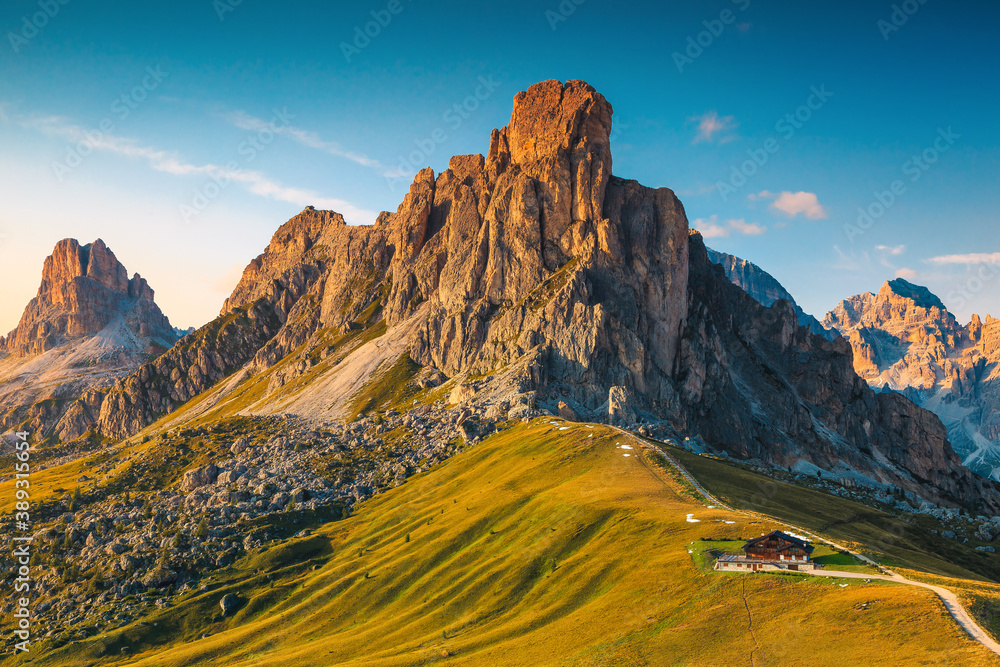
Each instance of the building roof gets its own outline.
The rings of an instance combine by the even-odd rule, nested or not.
[[[786,546],[797,546],[810,554],[815,548],[807,541],[780,531],[772,531],[774,532],[750,540],[744,545],[744,549],[755,545],[770,538],[778,538],[790,543]]]

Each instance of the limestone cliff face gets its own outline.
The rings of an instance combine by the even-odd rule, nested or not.
[[[1000,480],[1000,321],[987,317],[985,323],[976,315],[967,326],[961,326],[940,300],[925,288],[900,279],[886,282],[877,294],[865,293],[845,300],[826,316],[825,323],[841,331],[853,348],[855,370],[873,386],[902,393],[940,416],[947,427],[952,444],[968,466],[981,473]]]
[[[744,259],[716,251],[707,248],[709,258],[712,262],[721,266],[730,280],[763,305],[768,307],[778,300],[786,300],[791,304],[796,313],[800,325],[809,328],[811,332],[831,340],[840,335],[837,331],[825,328],[817,319],[804,311],[795,301],[791,294],[771,275],[756,265]]]
[[[257,360],[269,364],[322,328],[344,329],[378,299],[389,327],[410,317],[421,305],[430,313],[413,342],[411,356],[421,364],[435,366],[447,374],[485,373],[529,354],[545,359],[565,380],[578,401],[595,409],[607,400],[607,379],[633,386],[653,400],[671,400],[670,376],[684,315],[687,272],[687,221],[681,204],[669,189],[652,190],[611,176],[610,136],[612,108],[601,95],[585,83],[548,81],[517,95],[510,125],[493,133],[489,155],[456,156],[437,178],[429,168],[419,173],[396,213],[384,213],[372,227],[347,227],[339,216],[307,210],[280,228],[265,252],[249,266],[224,311],[264,296],[273,303],[287,325]]]
[[[44,263],[41,283],[37,295],[26,307],[18,325],[6,338],[0,340],[0,422],[5,427],[23,427],[43,436],[66,435],[62,427],[68,403],[91,391],[106,387],[169,347],[176,341],[177,335],[154,301],[153,291],[137,273],[130,280],[125,268],[101,239],[82,247],[74,238],[59,242]]]
[[[382,213],[374,226],[347,226],[338,214],[308,208],[278,229],[262,255],[251,262],[218,319],[101,395],[77,403],[78,414],[90,413],[103,433],[115,437],[128,436],[198,392],[270,374],[268,399],[281,406],[284,373],[313,364],[333,345],[355,345],[360,328],[373,345],[379,342],[458,382],[455,400],[480,400],[512,392],[585,419],[630,423],[655,421],[703,438],[715,449],[780,465],[814,464],[845,480],[897,483],[939,501],[1000,510],[997,492],[962,468],[950,448],[939,420],[900,396],[878,396],[854,373],[847,341],[827,340],[800,327],[792,305],[780,299],[767,309],[729,281],[722,269],[710,262],[700,236],[690,237],[684,208],[672,192],[612,176],[610,103],[586,83],[547,81],[517,95],[510,124],[492,134],[488,155],[455,156],[442,174],[421,170],[395,213]],[[324,382],[341,371],[335,364],[309,382],[348,391],[357,384]],[[333,392],[300,405],[318,411],[345,396]],[[347,366],[375,371],[379,364],[353,358]],[[478,392],[462,384],[474,378]]]

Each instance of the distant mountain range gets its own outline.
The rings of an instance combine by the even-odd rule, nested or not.
[[[825,317],[824,324],[841,332],[852,344],[856,372],[873,386],[899,392],[938,415],[946,425],[953,448],[962,456],[966,465],[985,476],[1000,480],[1000,320],[987,316],[984,321],[976,314],[968,325],[960,325],[938,297],[925,288],[898,278],[885,283],[877,294],[867,293],[846,299]]]

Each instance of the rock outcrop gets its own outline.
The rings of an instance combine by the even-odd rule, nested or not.
[[[167,319],[155,304],[153,291],[138,273],[129,279],[125,268],[101,239],[81,247],[76,239],[64,239],[58,243],[44,264],[41,284],[37,295],[27,306],[17,327],[5,338],[0,341],[0,348],[19,357],[42,353],[72,340],[97,334],[117,319],[122,319],[132,334],[147,344],[168,348],[177,338]]]
[[[426,368],[425,377],[450,377],[454,399],[489,413],[530,414],[535,407],[629,425],[647,421],[703,439],[712,449],[770,464],[820,467],[838,479],[877,485],[896,484],[942,503],[1000,511],[1000,498],[989,482],[974,477],[953,454],[939,420],[898,395],[878,395],[855,374],[847,341],[824,339],[799,326],[798,315],[785,299],[765,307],[730,282],[721,268],[711,262],[699,235],[690,238],[685,210],[672,191],[611,176],[611,105],[587,83],[546,81],[516,95],[511,123],[492,134],[488,155],[455,156],[442,174],[421,170],[398,209],[369,226],[347,226],[339,215],[309,208],[278,229],[264,253],[250,264],[213,327],[237,326],[221,338],[205,328],[112,388],[101,402],[97,426],[114,438],[132,434],[194,393],[213,387],[212,405],[243,379],[268,376],[267,397],[253,409],[277,412],[296,406],[296,413],[349,416],[346,404],[365,382],[383,378],[398,357]],[[310,392],[288,378],[311,370],[332,348],[355,350],[309,375]],[[309,393],[309,400],[288,398],[293,391]],[[228,355],[218,364],[207,348]]]
[[[763,305],[768,307],[778,300],[788,301],[795,311],[800,325],[806,327],[813,333],[832,340],[840,334],[835,330],[827,329],[814,317],[803,310],[795,301],[791,294],[771,275],[756,265],[746,260],[707,248],[709,259],[714,263],[722,266],[729,280],[738,286]]]
[[[44,263],[41,283],[37,294],[26,307],[17,327],[0,341],[0,422],[6,428],[26,428],[37,436],[74,437],[83,431],[64,431],[65,419],[79,422],[84,430],[92,425],[101,401],[93,396],[77,402],[73,401],[105,388],[174,344],[177,335],[154,301],[154,292],[138,273],[129,278],[125,268],[101,239],[83,246],[73,239],[61,240]]]
[[[974,315],[969,325],[961,326],[939,299],[926,288],[898,279],[885,283],[877,294],[865,293],[845,300],[826,316],[825,323],[841,332],[852,345],[856,372],[874,387],[884,390],[899,392],[937,414],[947,426],[951,443],[969,467],[984,475],[1000,480],[1000,322],[988,316],[985,321]]]

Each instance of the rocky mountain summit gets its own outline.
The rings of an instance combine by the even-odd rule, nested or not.
[[[0,412],[5,427],[22,427],[45,434],[79,435],[75,433],[63,433],[60,425],[68,403],[89,391],[106,387],[174,344],[177,337],[169,322],[156,305],[153,291],[138,273],[129,278],[126,269],[101,239],[82,247],[76,239],[63,239],[45,261],[38,293],[27,305],[17,327],[0,341]]]
[[[977,315],[965,326],[959,324],[941,301],[926,288],[898,279],[885,283],[877,294],[865,293],[845,300],[826,316],[823,324],[837,329],[848,339],[853,349],[855,370],[873,386],[902,393],[939,416],[947,427],[952,445],[968,466],[984,475],[1000,479],[1000,321],[988,316],[984,321]]]
[[[391,404],[407,411],[405,399],[440,384],[451,405],[473,405],[491,415],[557,413],[567,417],[643,427],[653,434],[682,434],[714,452],[822,474],[847,484],[899,486],[940,503],[1000,512],[1000,497],[990,483],[971,475],[951,449],[939,420],[898,395],[877,394],[855,374],[847,341],[829,340],[800,327],[797,312],[784,299],[764,307],[731,282],[711,260],[699,235],[690,236],[684,207],[669,188],[653,189],[612,175],[610,104],[587,83],[546,81],[516,95],[510,124],[493,132],[487,155],[455,156],[442,174],[421,170],[396,212],[381,214],[373,226],[348,226],[337,213],[307,209],[278,229],[264,253],[250,263],[219,317],[76,412],[94,416],[99,431],[111,439],[132,436],[161,416],[169,426],[224,413],[279,415],[344,422]]]
[[[771,275],[753,263],[735,256],[713,250],[708,248],[709,259],[714,263],[722,266],[728,278],[764,306],[769,307],[778,300],[788,301],[795,311],[800,325],[806,327],[813,333],[832,340],[839,335],[835,330],[827,329],[814,317],[803,310],[795,301],[791,294]]]
[[[97,334],[120,318],[136,341],[129,340],[130,348],[143,347],[143,352],[156,345],[166,349],[172,345],[176,337],[167,319],[155,304],[153,291],[138,273],[129,279],[125,268],[101,239],[82,247],[76,239],[64,239],[58,243],[44,264],[41,284],[37,295],[27,306],[17,327],[0,341],[0,348],[20,357],[42,353],[72,340]]]

